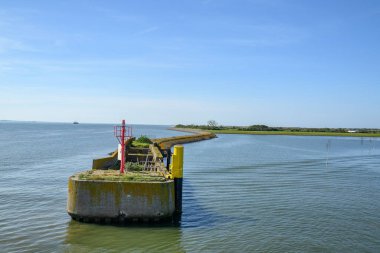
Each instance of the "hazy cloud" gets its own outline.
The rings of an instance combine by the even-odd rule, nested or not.
[[[1,37],[0,38],[0,53],[4,53],[10,51],[33,51],[33,49],[32,48],[21,41],[7,38]]]

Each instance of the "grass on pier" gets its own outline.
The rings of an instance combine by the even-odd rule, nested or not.
[[[152,142],[147,136],[143,135],[138,138],[138,139],[133,141],[132,143],[132,147],[144,148],[148,148],[151,143],[152,145]]]
[[[119,181],[123,182],[127,181],[134,182],[159,182],[166,181],[165,177],[161,175],[161,174],[157,172],[143,171],[128,171],[123,174],[118,171],[120,170],[91,170],[85,171],[80,173],[76,175],[80,180],[85,180],[108,181]]]

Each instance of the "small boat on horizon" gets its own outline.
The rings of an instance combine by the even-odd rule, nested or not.
[[[74,120],[73,124],[79,124],[79,122],[75,121]]]

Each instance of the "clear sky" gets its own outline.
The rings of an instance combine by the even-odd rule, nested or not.
[[[316,1],[278,0],[261,0],[115,1],[74,0],[70,1],[2,0],[0,4],[0,119],[70,122],[74,121],[85,122],[113,123],[125,118],[127,122],[151,124],[204,123],[212,119],[221,124],[232,125],[266,124],[272,126],[335,127],[380,127],[380,0],[320,0]]]

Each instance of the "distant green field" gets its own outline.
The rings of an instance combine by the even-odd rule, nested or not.
[[[283,131],[250,131],[236,130],[233,129],[229,130],[206,130],[214,133],[225,134],[241,134],[262,135],[283,135],[304,136],[337,136],[356,137],[380,137],[380,133],[346,133],[324,132],[305,132]]]

